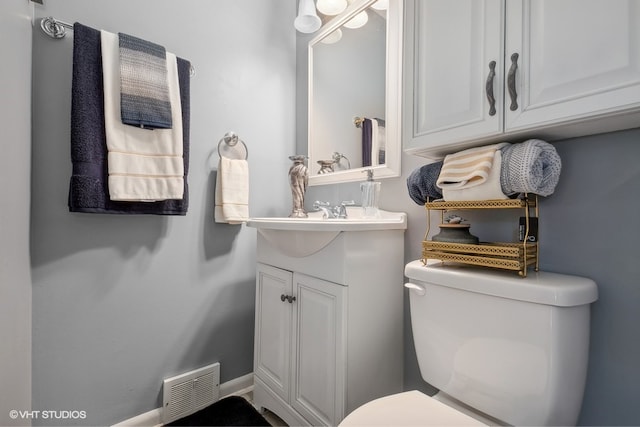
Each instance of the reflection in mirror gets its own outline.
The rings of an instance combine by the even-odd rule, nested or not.
[[[389,8],[379,8],[381,2],[373,0],[360,0],[355,2],[342,14],[330,21],[309,44],[309,157],[310,185],[365,180],[363,170],[374,168],[376,178],[400,176],[400,157],[399,110],[401,54],[401,0],[389,0]],[[376,9],[370,6],[376,2]]]

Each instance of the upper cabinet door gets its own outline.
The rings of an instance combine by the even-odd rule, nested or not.
[[[482,136],[496,135],[503,131],[504,7],[504,0],[431,0],[414,0],[405,2],[405,60],[403,120],[405,148],[408,152],[427,149]],[[489,97],[496,101],[490,102]]]
[[[511,56],[518,53],[517,68],[514,86],[517,97],[517,106],[512,111],[510,94],[506,94],[505,118],[505,128],[507,132],[571,121],[579,121],[595,115],[605,115],[622,112],[640,107],[640,12],[640,1],[634,0],[605,1],[601,0],[509,0],[506,5],[507,19],[505,62],[505,73],[511,68]]]

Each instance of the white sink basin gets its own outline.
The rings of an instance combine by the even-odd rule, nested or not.
[[[260,218],[250,218],[246,224],[250,227],[257,228],[259,233],[275,248],[285,254],[292,257],[306,257],[319,251],[331,242],[342,232],[363,232],[381,230],[407,229],[407,217],[406,213],[379,210],[379,215],[375,218],[364,218],[362,207],[347,207],[347,219],[322,219],[322,212],[310,212],[308,218],[268,217]]]
[[[303,231],[359,231],[393,229],[407,229],[407,215],[403,212],[394,212],[379,210],[379,214],[377,218],[367,218],[363,217],[363,211],[361,207],[347,207],[347,219],[322,219],[322,212],[308,212],[309,218],[303,218],[273,217],[255,218],[250,218],[246,226],[262,229]]]

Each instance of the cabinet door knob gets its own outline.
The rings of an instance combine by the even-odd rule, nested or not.
[[[283,303],[286,299],[287,301],[287,296],[285,294],[281,294],[280,299]]]
[[[490,71],[487,78],[486,85],[486,96],[488,100],[490,108],[489,115],[492,116],[496,114],[495,101],[493,86],[493,83],[495,75],[495,71],[496,61],[491,61],[489,64]]]
[[[519,53],[512,53],[511,58],[512,63],[508,72],[507,79],[508,90],[511,98],[510,110],[514,111],[518,108],[517,99],[516,85],[515,76],[517,68],[517,61],[519,57]]]

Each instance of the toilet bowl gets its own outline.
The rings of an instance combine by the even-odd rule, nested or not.
[[[596,283],[586,278],[538,271],[522,279],[513,273],[431,261],[426,266],[419,260],[406,265],[405,274],[409,279],[410,314],[416,353],[422,378],[440,391],[432,397],[418,391],[410,391],[379,398],[356,408],[342,422],[339,426],[364,426],[539,425],[576,425],[586,380],[589,340],[590,306],[598,297]]]
[[[418,391],[413,390],[383,397],[364,404],[348,415],[338,426],[344,427],[363,426],[485,426],[486,424],[454,408],[443,403],[436,399]]]

